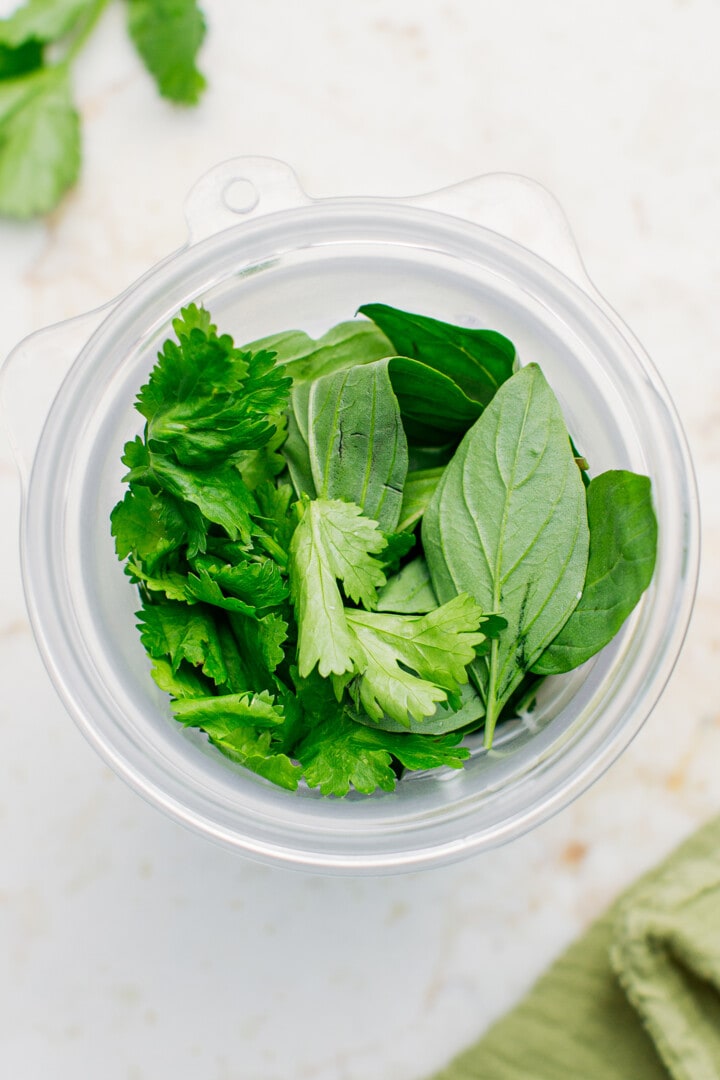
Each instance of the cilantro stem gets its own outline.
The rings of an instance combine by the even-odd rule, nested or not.
[[[484,748],[491,749],[497,717],[497,707],[496,688],[498,653],[498,639],[493,639],[490,650],[488,687],[486,699],[486,711],[484,737]]]
[[[75,37],[62,60],[55,66],[66,68],[70,67],[87,42],[109,1],[110,0],[96,0],[89,12],[81,29]]]

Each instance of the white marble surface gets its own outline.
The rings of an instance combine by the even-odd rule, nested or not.
[[[593,279],[644,342],[669,386],[690,434],[702,492],[705,554],[698,603],[687,645],[664,697],[635,743],[604,779],[556,819],[509,847],[456,866],[415,876],[363,880],[318,878],[261,867],[216,848],[159,815],[116,779],[87,746],[57,701],[31,640],[23,604],[16,549],[18,486],[6,443],[0,446],[0,685],[0,846],[0,1073],[13,1080],[160,1080],[420,1080],[481,1032],[637,873],[720,808],[720,708],[715,679],[720,655],[720,323],[717,300],[720,283],[720,78],[716,58],[720,13],[716,0],[609,0],[605,4],[410,0],[364,3],[204,0],[211,28],[203,58],[211,89],[197,112],[176,111],[157,99],[122,34],[120,6],[108,12],[76,73],[84,121],[85,165],[81,184],[44,224],[0,224],[0,355],[35,328],[89,309],[111,297],[184,239],[181,200],[195,178],[213,163],[236,154],[269,154],[291,161],[311,194],[407,194],[500,168],[533,176],[553,190],[568,212]]]

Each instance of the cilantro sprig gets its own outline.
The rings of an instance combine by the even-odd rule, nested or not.
[[[366,308],[393,341],[359,323],[356,346],[348,323],[316,342],[295,331],[242,348],[217,330],[206,310],[192,305],[181,311],[135,404],[145,427],[123,450],[128,490],[110,515],[117,552],[141,598],[138,627],[158,686],[170,696],[176,723],[199,729],[226,758],[276,784],[294,791],[301,782],[327,796],[393,790],[404,772],[462,765],[469,754],[462,737],[481,729],[489,749],[495,728],[520,703],[528,707],[544,674],[570,670],[605,646],[634,607],[652,574],[657,534],[647,479],[616,470],[587,482],[557,401],[536,364],[512,374],[513,347],[496,333],[471,332],[374,304]],[[446,381],[455,387],[437,407],[447,444],[428,428],[431,411],[419,422],[414,390],[438,392]],[[396,343],[412,343],[412,359],[392,356]]]
[[[81,122],[72,95],[72,67],[110,0],[28,0],[12,15],[0,21],[0,215],[26,219],[50,211],[77,179],[81,164]],[[206,83],[195,62],[205,34],[205,22],[196,0],[126,0],[128,32],[161,95],[178,104],[195,105]]]

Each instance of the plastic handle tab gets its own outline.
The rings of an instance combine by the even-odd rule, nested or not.
[[[263,157],[239,157],[222,163],[209,171],[194,186],[185,202],[185,214],[189,229],[191,244],[238,225],[247,219],[308,204],[312,201],[304,191],[293,169],[285,163],[275,159]]]
[[[24,339],[7,358],[0,371],[0,407],[4,417],[9,440],[24,487],[26,487],[31,466],[50,407],[61,385],[76,359],[112,305],[107,306],[36,332]]]
[[[595,291],[589,279],[567,218],[556,198],[540,184],[520,175],[508,173],[496,173],[477,177],[446,188],[406,200],[414,205],[444,212],[489,229],[516,242],[554,266],[586,291]]]

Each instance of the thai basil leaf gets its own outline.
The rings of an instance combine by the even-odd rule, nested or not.
[[[393,532],[398,522],[407,467],[407,443],[396,398],[390,381],[387,361],[353,368],[317,379],[310,387],[308,411],[308,448],[313,481],[318,497],[324,499],[339,499],[356,504],[386,532]]]
[[[450,377],[468,397],[484,405],[490,401],[499,387],[511,376],[516,355],[514,345],[501,334],[494,331],[459,327],[433,319],[402,311],[383,304],[369,304],[361,307],[358,311],[371,319],[391,341],[396,354],[416,359]]]
[[[649,477],[614,469],[592,479],[587,489],[587,506],[590,535],[589,557],[583,593],[579,603],[558,635],[532,667],[533,672],[544,675],[570,671],[596,654],[613,638],[638,602],[651,580],[655,564],[657,540],[657,523],[652,504]]]
[[[584,486],[573,456],[561,410],[539,367],[533,364],[521,370],[505,384],[464,439],[444,475],[423,518],[422,537],[433,586],[441,603],[462,592],[471,593],[483,611],[501,613],[509,626],[492,641],[487,655],[479,657],[472,666],[473,677],[486,706],[485,744],[491,746],[497,716],[519,682],[561,630],[579,600],[587,566],[588,530]]]

